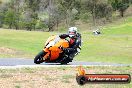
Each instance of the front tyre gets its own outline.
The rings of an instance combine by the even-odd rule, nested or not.
[[[34,63],[37,64],[39,64],[43,62],[44,52],[45,51],[40,51],[42,52],[38,53],[34,59]]]

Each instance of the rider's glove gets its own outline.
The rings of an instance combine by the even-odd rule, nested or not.
[[[60,38],[65,39],[66,37],[70,37],[69,36],[68,34],[63,34],[59,35]]]

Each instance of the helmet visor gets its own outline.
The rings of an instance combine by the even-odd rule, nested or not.
[[[69,32],[70,35],[75,35],[75,32]]]
[[[75,32],[69,32],[69,37],[73,38],[75,36]]]

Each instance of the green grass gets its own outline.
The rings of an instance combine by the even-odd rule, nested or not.
[[[26,55],[28,56],[32,56],[36,54],[41,50],[43,49],[44,44],[46,40],[50,35],[54,34],[55,33],[43,32],[32,32],[20,30],[19,31],[11,30],[6,30],[2,29],[4,30],[0,30],[0,47],[10,48],[14,50],[21,51],[24,53],[24,57],[26,57]],[[9,55],[7,55],[5,56],[4,57],[8,56],[7,57],[11,56]],[[13,56],[18,56],[17,54]],[[2,57],[4,56],[2,55],[0,55]]]
[[[129,63],[129,65],[132,61],[132,17],[128,18],[118,24],[113,24],[106,26],[102,29],[101,30],[102,34],[98,36],[92,35],[91,33],[87,32],[83,32],[83,36],[82,36],[83,41],[82,50],[80,54],[80,55],[77,56],[76,59],[81,61],[82,60],[92,62],[102,62],[123,63]]]
[[[127,19],[123,19],[123,21],[118,23],[117,22],[103,27],[101,30],[102,34],[97,36],[91,34],[93,33],[89,31],[82,31],[82,39],[83,41],[81,53],[76,57],[75,56],[75,60],[83,61],[96,62],[102,62],[123,63],[127,63],[131,64],[132,60],[132,17],[128,17]],[[0,54],[0,57],[28,57],[33,58],[37,53],[43,49],[46,39],[51,35],[56,34],[60,34],[56,32],[38,32],[30,31],[32,32],[20,30],[19,31],[13,30],[7,30],[1,29],[0,32],[0,47],[3,47],[10,48],[17,51],[21,51],[23,53],[19,53],[23,55],[16,54],[11,56],[10,54]]]

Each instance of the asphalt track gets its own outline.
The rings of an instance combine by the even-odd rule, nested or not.
[[[33,59],[18,58],[0,58],[0,67],[5,66],[13,66],[11,67],[16,66],[53,66],[51,67],[56,66],[64,66],[59,63],[42,63],[38,65],[33,62]],[[79,61],[74,61],[69,63],[65,66],[77,66],[81,65],[86,66],[132,66],[132,64],[124,64],[110,63],[95,62],[91,62]]]

